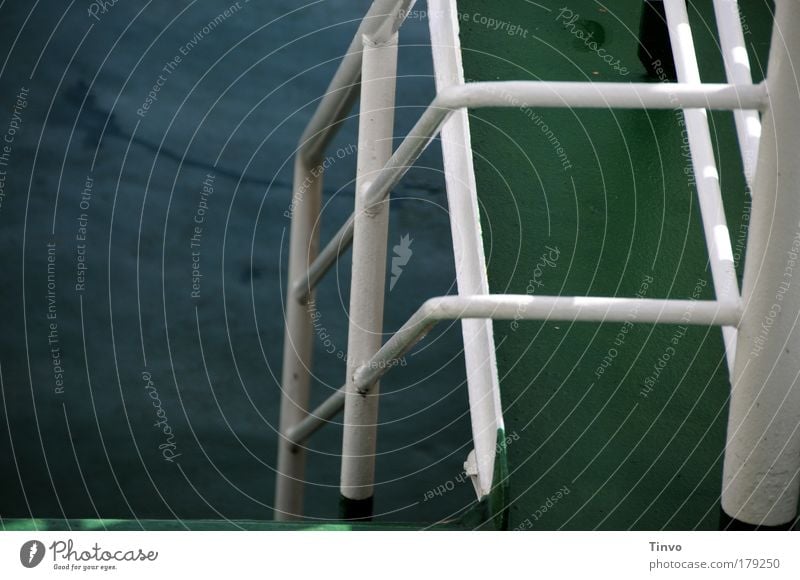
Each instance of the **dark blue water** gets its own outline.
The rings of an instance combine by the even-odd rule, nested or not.
[[[0,287],[2,398],[0,517],[272,518],[288,232],[292,157],[296,142],[367,8],[367,0],[297,2],[170,1],[119,0],[103,9],[91,2],[9,1],[0,4],[1,35],[0,108],[0,262],[5,279]],[[429,339],[383,381],[375,509],[383,520],[434,521],[462,508],[474,500],[470,483],[459,483],[434,501],[423,501],[427,492],[458,477],[471,446],[459,327],[453,326]],[[434,145],[392,195],[390,247],[409,237],[411,256],[387,298],[386,330],[395,330],[426,297],[454,292],[454,271],[439,148]],[[313,400],[316,404],[344,382],[350,261],[347,256],[321,285],[317,301],[319,324]],[[403,29],[396,134],[404,136],[433,94],[427,21],[415,19]],[[317,519],[336,517],[342,429],[330,425],[310,442],[306,514]],[[333,144],[325,185],[322,237],[326,241],[352,211],[357,123],[350,121]]]

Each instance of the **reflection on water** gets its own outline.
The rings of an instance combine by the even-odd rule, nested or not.
[[[294,2],[115,2],[102,9],[51,1],[6,4],[0,9],[6,32],[0,39],[8,59],[1,73],[2,128],[15,132],[1,158],[0,255],[6,280],[0,289],[3,329],[0,347],[3,410],[10,427],[0,435],[4,477],[0,489],[0,517],[271,518],[288,234],[291,212],[291,170],[293,147],[368,4],[364,0],[299,6]],[[473,500],[469,482],[432,502],[422,502],[426,491],[458,474],[471,446],[459,328],[455,325],[432,337],[383,381],[376,510],[390,520],[429,521],[449,515]],[[387,301],[386,330],[395,330],[426,297],[453,291],[454,270],[439,150],[433,146],[393,195],[390,247],[413,238],[413,247]],[[326,337],[318,337],[313,403],[317,403],[343,382],[346,351],[349,257],[324,282],[314,304]],[[401,58],[396,134],[405,134],[433,94],[427,22],[417,19],[403,32]],[[323,202],[322,238],[327,240],[352,211],[357,127],[350,121],[332,145]],[[310,442],[307,495],[307,514],[322,518],[336,516],[341,428],[330,425]]]

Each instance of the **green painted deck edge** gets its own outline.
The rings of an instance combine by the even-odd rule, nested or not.
[[[423,526],[410,524],[333,522],[329,523],[285,522],[250,520],[167,520],[87,519],[12,519],[3,521],[0,527],[5,532],[25,531],[29,532],[60,531],[237,531],[427,531],[461,531],[470,529],[459,523],[436,524],[429,526]]]
[[[493,486],[489,498],[489,512],[495,529],[502,530],[507,530],[509,527],[509,517],[508,513],[509,501],[509,479],[507,445],[505,431],[502,427],[497,429],[497,438],[496,453],[493,477]]]

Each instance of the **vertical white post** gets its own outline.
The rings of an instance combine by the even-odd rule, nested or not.
[[[716,297],[720,302],[731,304],[739,300],[739,289],[735,269],[731,241],[725,215],[719,179],[709,127],[707,110],[701,109],[685,109],[683,113],[687,132],[707,248]],[[701,80],[685,0],[665,0],[665,9],[678,81],[699,86]],[[737,329],[724,326],[722,330],[729,372],[733,373],[737,336]]]
[[[737,0],[713,0],[721,49],[728,81],[733,84],[746,86],[752,84],[751,67],[745,43],[740,10]],[[758,151],[759,140],[761,133],[761,123],[758,111],[752,110],[737,110],[733,112],[747,185],[751,191]]]
[[[293,445],[286,437],[288,430],[306,417],[309,399],[310,375],[313,350],[313,324],[309,310],[293,296],[292,283],[306,272],[311,261],[316,257],[318,246],[318,230],[315,226],[320,211],[322,175],[313,176],[314,159],[308,160],[301,150],[295,161],[294,177],[293,208],[290,237],[286,310],[286,322],[283,353],[282,384],[275,504],[275,520],[301,519],[303,512],[303,489],[305,470],[305,452],[301,447]]]
[[[341,516],[346,519],[371,518],[375,464],[379,390],[378,383],[366,394],[359,393],[353,383],[353,375],[356,369],[370,360],[382,345],[383,316],[389,208],[389,199],[370,205],[365,195],[371,180],[390,158],[392,150],[397,54],[397,32],[384,35],[364,36],[355,208],[347,362],[347,368],[341,479]]]
[[[357,95],[361,73],[363,36],[368,35],[377,38],[386,38],[398,30],[415,0],[375,0],[370,7],[352,43],[300,140],[294,168],[294,183],[285,322],[278,456],[275,502],[275,520],[299,519],[302,515],[305,455],[303,450],[289,441],[285,434],[307,416],[313,346],[313,324],[304,300],[299,300],[294,289],[298,281],[306,277],[318,251],[318,233],[315,229],[320,210],[322,180],[321,169],[325,147],[338,129],[340,123],[346,116]]]
[[[797,514],[800,466],[800,278],[800,95],[798,72],[800,65],[800,0],[777,0],[767,76],[768,107],[763,116],[762,135],[754,184],[753,203],[743,285],[743,316],[740,327],[732,390],[723,476],[722,508],[733,519],[752,525],[777,526],[790,523]]]
[[[480,220],[478,196],[473,164],[471,141],[467,109],[462,108],[452,114],[441,130],[442,150],[459,296],[488,295],[489,289]],[[492,319],[463,319],[461,323],[462,329],[475,461],[477,472],[473,481],[479,498],[488,495],[492,488],[495,470],[498,430],[504,429],[495,350]],[[441,92],[449,87],[465,83],[459,37],[459,23],[456,3],[446,0],[428,0],[429,20],[437,91]]]

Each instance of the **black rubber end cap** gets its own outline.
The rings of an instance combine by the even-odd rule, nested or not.
[[[673,57],[663,0],[645,0],[642,11],[640,23],[638,57],[650,77],[657,80],[674,82],[678,80]]]
[[[374,498],[370,497],[365,499],[357,500],[348,498],[344,496],[340,496],[340,516],[342,520],[353,521],[371,521],[373,513],[373,508]]]

